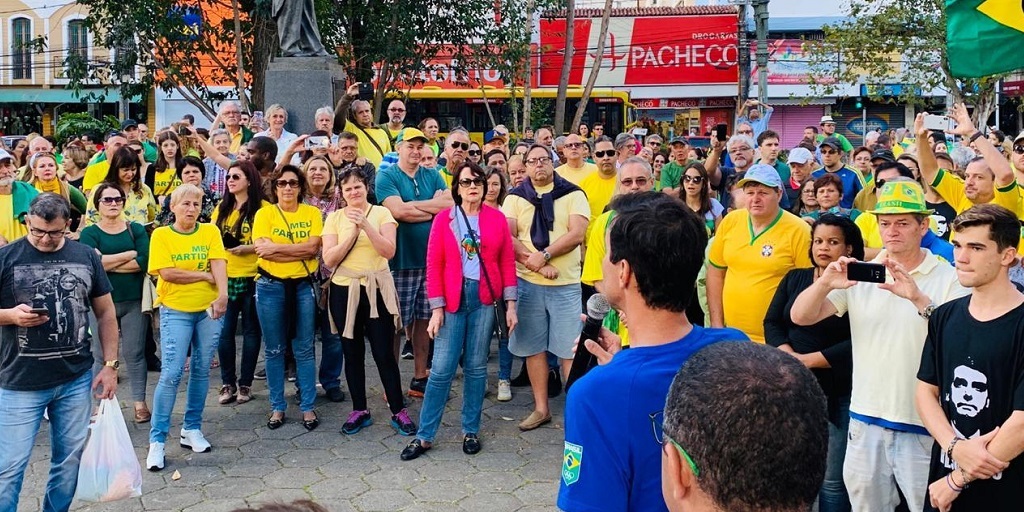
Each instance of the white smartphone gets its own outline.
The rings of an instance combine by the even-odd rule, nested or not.
[[[928,114],[926,114],[924,118],[924,127],[929,130],[946,132],[955,128],[956,124],[950,117]]]

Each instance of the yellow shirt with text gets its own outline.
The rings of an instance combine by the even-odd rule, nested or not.
[[[156,173],[154,176],[154,182],[153,193],[158,198],[170,195],[181,183],[180,179],[178,179],[175,169],[170,168],[162,172]]]
[[[198,224],[192,233],[179,233],[171,226],[158,227],[151,236],[148,274],[159,276],[159,269],[174,268],[188,271],[211,272],[211,260],[227,258],[219,232],[213,224]],[[201,312],[207,309],[218,296],[218,290],[216,285],[205,281],[187,284],[168,283],[161,276],[157,285],[157,296],[153,306],[163,305],[178,311],[189,313]]]
[[[782,278],[792,269],[812,267],[809,253],[811,238],[811,228],[805,221],[787,211],[781,210],[775,220],[763,231],[755,237],[749,212],[743,208],[730,213],[723,218],[712,242],[708,257],[709,264],[726,271],[723,293],[723,307],[726,326],[740,329],[754,341],[764,344],[764,332],[763,321],[769,305]]]
[[[227,275],[231,278],[254,277],[257,273],[257,257],[256,253],[240,255],[236,255],[226,251],[227,257]],[[238,221],[240,213],[237,209],[231,212],[225,221],[223,226],[220,230],[222,234],[235,233],[234,227]],[[240,227],[241,238],[239,240],[242,245],[251,245],[253,240],[252,235],[252,226],[244,222]],[[219,218],[219,207],[212,214],[211,224],[216,226]],[[266,201],[261,201],[264,208],[272,203]]]
[[[253,241],[265,238],[273,243],[286,245],[303,243],[311,237],[319,237],[323,230],[323,221],[320,210],[308,204],[299,204],[296,212],[287,212],[279,209],[277,205],[266,205],[257,212],[253,222],[252,237]],[[258,267],[275,277],[284,279],[303,278],[318,270],[318,259],[314,257],[303,261],[275,262],[258,257]]]

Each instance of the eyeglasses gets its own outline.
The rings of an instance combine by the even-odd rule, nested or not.
[[[595,151],[594,153],[595,157],[600,158],[602,158],[616,156],[617,152],[614,150],[605,150],[603,151]]]
[[[564,147],[570,149],[575,149],[583,147],[584,144],[581,142],[574,142],[572,143],[566,143],[565,142]]]
[[[822,155],[829,155],[838,154],[838,151],[821,149],[820,151]]]
[[[276,180],[275,184],[277,188],[298,188],[300,184],[299,180],[295,179],[289,180]]]
[[[639,177],[637,178],[626,178],[621,180],[620,182],[623,186],[628,187],[632,187],[634,184],[639,187],[643,187],[647,185],[650,180],[645,177]]]
[[[470,146],[470,144],[469,143],[461,142],[451,142],[451,147],[454,149],[468,150]]]
[[[1020,155],[1024,155],[1024,146],[1018,146],[1014,145],[1012,150],[1014,154]]]
[[[406,112],[406,110],[405,109],[393,108],[389,108],[388,110],[389,112],[402,113]]]
[[[30,227],[29,232],[33,237],[38,238],[48,237],[51,239],[57,239],[63,237],[67,232],[67,227],[63,228],[59,230],[48,231]]]
[[[670,442],[686,461],[694,475],[699,476],[700,472],[698,467],[691,457],[682,446],[663,431],[664,411],[660,411],[649,414],[652,425],[652,431],[658,444],[663,445],[666,441]]]
[[[233,181],[240,180],[244,178],[244,175],[240,174],[228,174],[226,178],[229,181]]]
[[[477,156],[481,155],[481,150],[471,150],[467,153],[471,156]]]
[[[659,146],[663,143],[660,141],[649,141],[648,144],[648,146],[657,147],[661,147]]]
[[[100,200],[102,204],[109,205],[117,205],[125,203],[125,198],[121,197],[102,197]]]
[[[544,165],[553,161],[550,157],[536,157],[525,160],[526,164],[531,166],[540,165]]]
[[[695,176],[685,175],[682,177],[684,183],[688,183],[701,184],[704,180],[704,176]]]
[[[465,188],[469,188],[470,186],[474,186],[481,187],[485,184],[485,180],[481,178],[475,178],[471,179],[462,179],[458,182],[461,187]]]

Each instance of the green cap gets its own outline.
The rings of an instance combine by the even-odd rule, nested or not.
[[[923,188],[915,181],[889,181],[884,184],[875,209],[868,212],[877,215],[918,214],[929,215],[935,212],[928,208],[925,201]]]

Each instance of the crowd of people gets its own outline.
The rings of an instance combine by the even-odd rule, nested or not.
[[[386,105],[388,122],[378,125],[354,83],[335,107],[317,109],[310,133],[294,134],[281,104],[251,115],[225,101],[207,129],[188,116],[154,132],[131,119],[101,139],[89,133],[61,144],[39,135],[0,153],[0,313],[5,343],[0,350],[0,402],[24,400],[26,408],[0,417],[18,439],[0,446],[0,497],[16,501],[40,417],[50,411],[54,468],[73,459],[85,443],[91,381],[101,396],[112,396],[123,362],[137,423],[151,423],[146,469],[161,471],[178,388],[187,379],[180,443],[198,454],[212,450],[202,428],[211,371],[220,370],[219,405],[254,402],[253,380],[266,379],[267,429],[288,423],[287,382],[295,382],[296,421],[309,432],[319,427],[317,384],[328,402],[351,400],[351,412],[337,430],[352,436],[373,425],[365,371],[366,345],[377,368],[391,428],[412,439],[397,457],[411,461],[433,448],[455,374],[462,367],[461,447],[468,456],[481,452],[482,413],[493,339],[498,360],[494,397],[509,402],[516,386],[528,387],[534,403],[517,426],[526,432],[552,422],[550,399],[560,393],[577,350],[590,350],[601,363],[574,386],[565,406],[565,451],[558,505],[565,510],[670,510],[770,506],[772,510],[893,510],[902,502],[911,510],[998,510],[1018,502],[1024,472],[1014,460],[1024,449],[1020,430],[1024,273],[1020,257],[1024,138],[978,131],[962,104],[950,108],[957,127],[947,134],[927,130],[922,113],[909,130],[869,135],[855,148],[825,115],[794,148],[782,148],[767,104],[743,102],[732,135],[696,149],[686,137],[606,135],[601,122],[558,137],[548,125],[515,136],[499,124],[476,141],[461,127],[441,136],[436,118],[406,126],[406,105],[397,98]],[[577,348],[585,303],[598,292],[612,305],[600,337]],[[47,505],[59,510],[71,504],[74,474],[52,472]],[[152,397],[147,397],[148,352],[159,353],[160,375]],[[406,385],[398,361],[414,360]],[[423,399],[416,418],[407,397]]]

